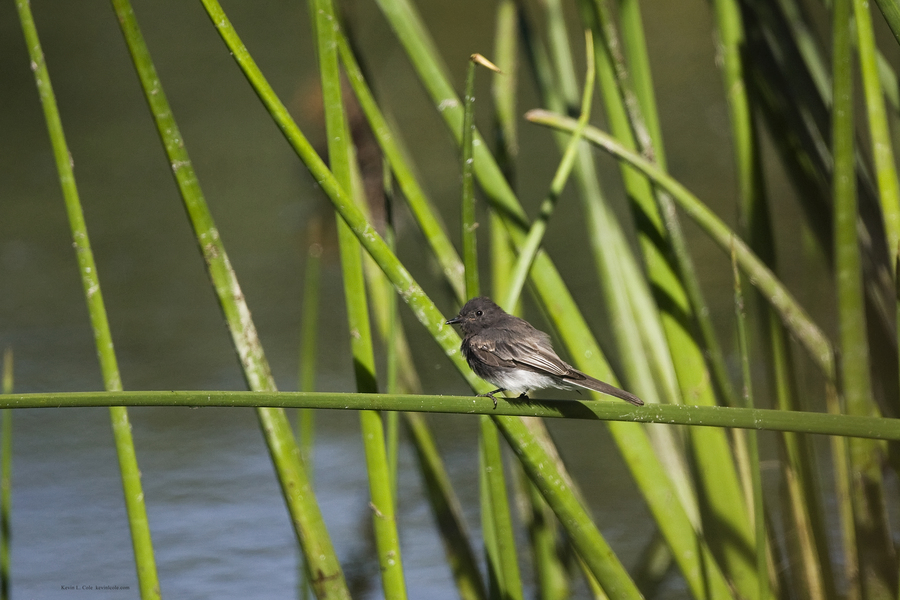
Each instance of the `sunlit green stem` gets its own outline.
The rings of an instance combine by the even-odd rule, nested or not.
[[[18,0],[17,6],[50,136],[71,230],[80,274],[93,330],[105,389],[109,391],[122,391],[122,385],[96,267],[91,249],[86,225],[75,181],[72,160],[64,135],[61,121],[43,52],[41,47],[29,2]],[[160,589],[143,493],[128,414],[125,407],[110,407],[110,413],[131,534],[141,596],[144,600],[160,597]]]

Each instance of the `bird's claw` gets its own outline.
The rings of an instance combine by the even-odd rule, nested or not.
[[[494,394],[499,391],[503,391],[501,390],[494,390],[494,391],[482,394],[477,394],[477,397],[489,397],[493,402],[493,408],[496,409],[498,404],[498,402]]]

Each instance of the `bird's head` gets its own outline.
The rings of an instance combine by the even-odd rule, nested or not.
[[[464,305],[457,316],[446,321],[447,324],[458,324],[466,335],[471,335],[494,325],[500,320],[508,315],[488,297],[478,297],[470,300]]]

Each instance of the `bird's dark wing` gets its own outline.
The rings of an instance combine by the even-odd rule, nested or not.
[[[507,358],[508,354],[502,350],[498,352],[496,344],[494,340],[482,335],[476,334],[466,338],[463,345],[463,351],[467,358],[471,355],[481,363],[487,366],[512,369],[516,367],[515,363]]]
[[[477,334],[470,338],[470,348],[482,361],[494,366],[525,369],[557,377],[566,376],[572,371],[572,367],[560,359],[552,349],[549,338],[545,333],[533,329],[528,336],[517,335],[495,327],[490,338]]]

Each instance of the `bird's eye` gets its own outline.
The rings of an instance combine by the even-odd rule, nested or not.
[[[483,311],[479,310],[474,314],[479,317],[483,315]]]

